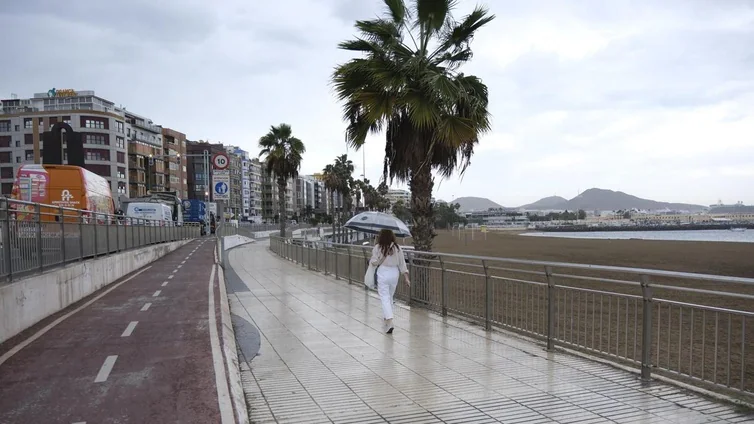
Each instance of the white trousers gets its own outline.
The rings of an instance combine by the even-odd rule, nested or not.
[[[380,297],[382,306],[384,319],[393,319],[393,299],[398,283],[400,277],[400,273],[398,267],[380,266],[377,270],[377,290]]]

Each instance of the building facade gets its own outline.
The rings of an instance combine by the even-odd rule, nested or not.
[[[166,191],[166,160],[163,147],[162,127],[154,124],[152,120],[125,110],[126,134],[128,143],[129,177],[133,176],[133,179],[129,178],[129,197],[133,198],[146,196],[152,192]]]
[[[258,158],[254,158],[249,161],[250,199],[250,215],[255,221],[262,220],[263,212],[262,204],[263,200],[262,183],[262,165]]]
[[[188,178],[187,177],[188,198],[206,201],[212,201],[212,191],[210,186],[212,178],[212,172],[211,157],[216,153],[225,153],[225,149],[223,145],[219,143],[211,143],[203,141],[187,141],[186,146],[187,154],[186,163]],[[208,151],[210,162],[206,172],[203,155],[204,151]],[[209,181],[206,180],[208,175]]]
[[[36,93],[32,98],[24,99],[15,98],[0,100],[1,107],[0,112],[0,192],[6,196],[10,196],[16,173],[21,165],[35,162],[34,145],[39,146],[40,155],[37,159],[41,164],[41,153],[43,149],[42,133],[50,130],[57,122],[64,122],[70,125],[73,130],[81,133],[85,155],[85,168],[105,178],[109,182],[117,207],[119,196],[128,196],[129,175],[127,157],[127,124],[124,109],[115,106],[113,102],[97,96],[94,91],[89,90],[77,91],[68,89],[62,90],[52,89],[45,93]],[[63,163],[67,162],[67,151],[63,149]]]
[[[390,201],[391,206],[396,204],[399,201],[403,202],[404,205],[409,206],[411,205],[411,194],[409,191],[400,189],[389,189],[385,197]]]
[[[186,161],[186,135],[178,131],[168,128],[162,128],[163,144],[163,152],[165,156],[165,161],[167,165],[166,174],[166,191],[175,191],[177,196],[181,199],[188,199],[188,181]]]

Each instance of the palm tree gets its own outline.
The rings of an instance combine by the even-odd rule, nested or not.
[[[336,224],[336,218],[335,210],[334,195],[340,185],[340,180],[335,168],[333,164],[328,164],[323,170],[323,180],[325,187],[328,192],[330,197],[329,201],[331,209],[332,223],[333,232],[332,233],[332,237],[335,238]]]
[[[305,152],[305,147],[302,141],[297,138],[293,137],[290,125],[283,123],[276,127],[272,125],[269,132],[259,139],[260,157],[264,156],[266,171],[277,179],[280,222],[280,236],[285,238],[286,217],[286,193],[288,180],[297,176],[302,162],[302,157]]]
[[[489,130],[488,89],[479,78],[459,73],[459,68],[473,57],[470,43],[476,31],[495,18],[479,5],[468,15],[457,22],[452,15],[456,0],[414,0],[409,9],[403,0],[384,0],[386,11],[383,17],[355,23],[361,37],[338,44],[341,49],[361,53],[363,57],[351,60],[337,67],[331,79],[340,100],[344,101],[344,118],[348,124],[346,135],[348,143],[357,149],[363,145],[368,134],[386,129],[386,154],[384,160],[383,177],[409,182],[412,194],[411,208],[414,220],[414,249],[428,251],[432,246],[434,220],[431,199],[434,182],[432,171],[436,171],[443,177],[449,177],[457,168],[462,175],[470,161],[481,134]]]

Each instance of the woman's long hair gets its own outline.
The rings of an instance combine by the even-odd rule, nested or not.
[[[393,253],[393,246],[397,246],[397,240],[395,234],[391,230],[387,229],[382,229],[379,233],[377,238],[377,242],[384,257],[386,257]]]

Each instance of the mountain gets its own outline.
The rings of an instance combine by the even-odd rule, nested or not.
[[[545,210],[549,209],[560,210],[576,210],[581,209],[589,211],[626,210],[632,209],[647,210],[657,210],[664,209],[698,211],[705,210],[706,206],[690,204],[661,202],[637,197],[622,192],[596,188],[592,188],[583,192],[572,199],[568,200],[555,196],[542,199],[529,205],[522,206],[521,208],[533,210]],[[562,199],[559,203],[555,199]]]
[[[502,208],[502,206],[486,198],[474,197],[462,197],[451,201],[450,204],[454,204],[458,203],[460,206],[459,212],[481,211],[485,211],[491,208]]]
[[[541,199],[533,203],[519,207],[523,209],[533,210],[537,210],[558,209],[568,202],[568,200],[562,197],[558,196],[550,196]]]

